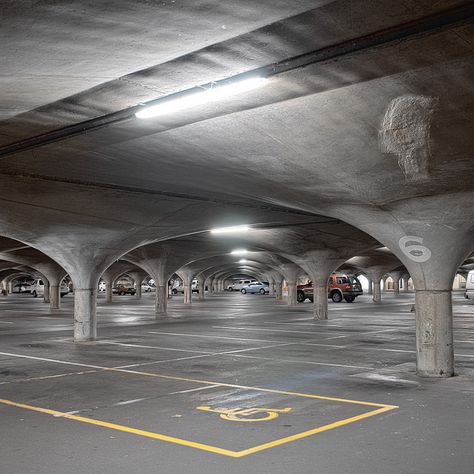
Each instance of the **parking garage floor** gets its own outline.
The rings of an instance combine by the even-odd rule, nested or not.
[[[65,296],[62,309],[52,313],[47,305],[29,295],[11,295],[0,299],[0,362],[1,474],[36,473],[284,473],[473,473],[474,403],[474,303],[464,300],[461,293],[454,294],[456,377],[448,379],[422,379],[415,376],[414,314],[410,312],[414,294],[385,295],[383,304],[375,307],[365,295],[352,304],[330,304],[330,321],[312,321],[312,304],[307,302],[292,309],[268,296],[227,293],[185,307],[177,297],[169,302],[169,319],[156,321],[153,316],[153,294],[145,294],[140,302],[133,297],[116,297],[111,305],[99,298],[99,340],[92,343],[72,344],[72,295]]]

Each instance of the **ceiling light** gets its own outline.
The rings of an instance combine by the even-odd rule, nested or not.
[[[248,262],[246,259],[242,259],[237,263],[244,264]]]
[[[213,234],[226,234],[230,233],[247,232],[250,228],[246,225],[240,225],[238,226],[225,227],[221,228],[211,229],[210,233]]]
[[[231,251],[231,254],[234,255],[244,255],[248,253],[248,251],[244,249],[238,249]]]
[[[232,95],[249,91],[265,84],[269,80],[263,77],[252,77],[244,79],[229,81],[227,80],[205,86],[195,92],[191,92],[182,94],[174,98],[163,99],[154,105],[147,106],[135,113],[136,118],[144,119],[163,115],[224,98]]]

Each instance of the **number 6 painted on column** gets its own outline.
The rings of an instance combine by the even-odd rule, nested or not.
[[[423,238],[415,236],[405,236],[399,239],[399,246],[403,253],[409,258],[414,261],[418,263],[422,263],[428,261],[431,257],[432,253],[430,249],[422,245],[408,245],[409,242],[416,242],[420,244],[423,243]]]

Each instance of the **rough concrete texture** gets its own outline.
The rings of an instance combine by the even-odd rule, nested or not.
[[[437,98],[418,96],[403,96],[392,100],[388,107],[383,120],[380,134],[380,138],[382,151],[398,155],[398,163],[408,181],[429,180],[431,167],[430,138],[430,129],[432,116],[437,104]]]
[[[321,273],[331,270],[324,259],[344,260],[369,257],[372,250],[384,246],[392,261],[386,266],[386,255],[363,268],[374,279],[399,268],[409,273],[417,291],[449,291],[457,269],[473,251],[474,194],[472,162],[474,101],[472,45],[474,34],[470,1],[396,3],[382,0],[374,4],[360,1],[246,2],[116,2],[106,7],[79,1],[74,9],[63,2],[30,2],[4,1],[0,34],[4,56],[0,132],[0,229],[9,255],[1,254],[5,272],[37,271],[58,270],[48,281],[68,273],[76,290],[76,333],[78,341],[96,338],[96,292],[99,279],[118,260],[129,262],[151,275],[162,289],[156,302],[157,314],[166,315],[166,282],[176,271],[185,270],[213,281],[218,289],[229,276],[244,273],[264,279],[277,272],[295,282],[298,274],[314,273],[316,261],[309,256],[319,254]],[[135,106],[243,73],[253,73],[271,65],[266,87],[146,121],[134,117]],[[417,343],[431,353],[424,358],[423,373],[438,374],[449,366],[441,335],[425,348],[422,330]],[[208,229],[246,223],[253,227],[247,236],[218,240]],[[452,322],[450,308],[446,303],[433,328],[436,334]],[[419,328],[426,327],[433,301],[419,300]],[[229,253],[237,243],[248,248],[248,262],[242,264]],[[324,304],[317,303],[316,314],[324,314]],[[300,268],[285,276],[287,265]],[[418,34],[407,35],[408,23]],[[454,8],[464,8],[462,15],[452,13]],[[25,259],[33,251],[37,260]]]

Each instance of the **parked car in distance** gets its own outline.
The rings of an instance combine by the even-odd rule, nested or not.
[[[464,294],[465,298],[468,299],[474,299],[474,270],[470,270],[468,274],[466,281],[466,290]]]
[[[269,286],[263,283],[258,282],[254,282],[248,284],[244,286],[240,290],[242,294],[250,293],[253,294],[257,293],[262,294],[268,294],[269,292]]]
[[[44,283],[42,279],[35,279],[30,288],[30,292],[35,298],[38,296],[44,296]],[[69,293],[69,287],[67,283],[63,281],[60,285],[60,296],[63,297]]]
[[[30,293],[31,291],[31,284],[26,282],[20,282],[18,283],[17,283],[13,286],[12,291],[14,293]]]
[[[142,285],[141,283],[141,288],[142,292],[149,292],[156,291],[156,287],[149,284],[147,284],[143,283]]]
[[[106,283],[103,281],[102,280],[99,284],[98,289],[99,292],[105,292],[106,290]]]
[[[228,284],[227,290],[230,291],[241,291],[242,288],[247,285],[254,283],[258,283],[257,281],[253,280],[238,280],[233,283],[229,285]]]
[[[129,286],[121,284],[117,285],[112,288],[112,294],[123,295],[134,295],[136,294],[136,290],[133,286]]]
[[[179,293],[184,293],[184,286],[183,282],[179,281],[175,282],[171,290],[171,293],[175,295]],[[197,280],[193,280],[191,287],[193,293],[194,292],[199,293],[198,283]]]
[[[344,298],[345,301],[350,303],[354,301],[356,297],[363,294],[361,283],[354,275],[334,274],[329,277],[328,282],[328,297],[337,303],[341,302]],[[297,301],[302,302],[307,298],[313,301],[313,286],[311,281],[306,284],[297,286]]]

